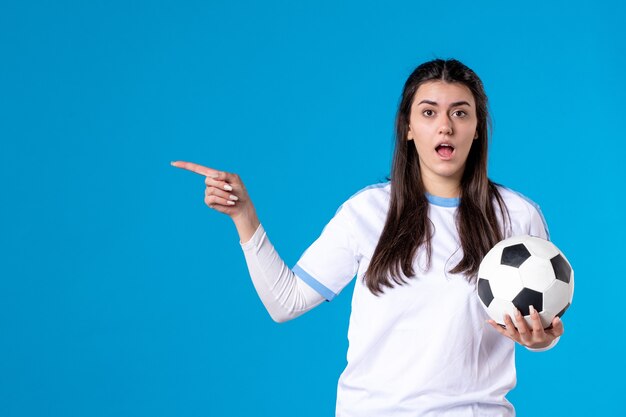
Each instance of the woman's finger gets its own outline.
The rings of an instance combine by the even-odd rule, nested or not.
[[[228,207],[235,205],[236,203],[235,201],[227,199],[214,195],[205,195],[204,203],[211,208],[214,208],[215,205],[227,206]]]
[[[542,340],[545,338],[545,334],[542,322],[541,322],[539,314],[532,305],[529,307],[531,319],[531,323],[533,332],[533,338],[537,340]]]
[[[515,317],[515,321],[516,325],[521,341],[525,343],[529,343],[532,337],[531,332],[527,323],[520,311],[516,309]]]
[[[208,179],[212,179],[218,182],[227,183],[231,186],[234,184],[240,184],[241,182],[239,175],[222,171],[207,167],[194,163],[182,161],[173,161],[170,165],[180,168],[185,169],[190,171],[204,176]],[[224,188],[228,191],[233,191],[226,188]],[[208,181],[206,185],[209,185]]]
[[[564,332],[564,327],[563,323],[559,317],[555,317],[552,322],[552,328],[546,331],[550,333],[550,334],[556,338],[556,337],[560,337]]]
[[[508,314],[504,314],[504,320],[506,327],[506,333],[508,337],[517,342],[519,342],[519,334],[511,318]]]
[[[209,176],[214,175],[219,172],[214,169],[197,164],[189,162],[181,161],[173,161],[170,165],[180,168],[185,169],[190,171],[204,176]]]
[[[508,336],[504,327],[493,320],[490,320],[492,319],[486,321],[496,330],[501,334],[508,337]]]
[[[240,177],[236,174],[229,173],[200,165],[195,163],[182,161],[173,161],[170,165],[180,168],[205,176],[205,185],[217,187],[227,191],[231,191],[242,188]]]
[[[233,185],[232,185],[225,181],[221,181],[208,176],[205,180],[205,184],[209,187],[214,187],[228,191],[233,191],[234,189]]]
[[[223,171],[216,170],[212,174],[207,177],[217,181],[226,182],[231,185],[240,184],[241,182],[239,175]]]
[[[223,199],[226,200],[238,201],[239,199],[238,197],[228,192],[224,191],[221,190],[214,187],[209,187],[205,188],[205,196],[207,196],[214,195]]]

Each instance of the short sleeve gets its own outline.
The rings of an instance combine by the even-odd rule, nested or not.
[[[354,277],[358,270],[359,262],[358,251],[352,228],[352,222],[349,216],[349,211],[344,203],[338,210],[334,216],[324,228],[319,236],[306,250],[293,268],[293,272],[311,287],[323,296],[327,301],[331,301]]]

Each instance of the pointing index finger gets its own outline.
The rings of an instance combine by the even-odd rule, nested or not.
[[[189,162],[181,161],[173,161],[170,165],[180,168],[185,169],[198,174],[205,176],[212,176],[218,174],[218,171],[201,165]]]

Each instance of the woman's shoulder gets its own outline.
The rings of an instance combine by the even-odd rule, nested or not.
[[[362,188],[353,194],[347,201],[365,199],[369,199],[373,198],[377,199],[384,198],[388,198],[390,193],[391,185],[390,181],[383,182],[371,184]]]
[[[389,203],[391,189],[391,185],[390,181],[386,181],[368,185],[360,189],[354,193],[344,203],[344,205],[348,205],[362,209],[369,206],[373,206],[377,208],[381,207],[387,207]]]
[[[513,223],[518,226],[523,233],[546,238],[549,238],[549,233],[547,223],[539,205],[536,202],[520,192],[501,185],[497,185],[498,190],[506,206],[508,212]]]
[[[523,209],[528,210],[533,209],[540,210],[538,205],[535,201],[524,194],[520,192],[500,184],[496,184],[496,188],[497,188],[506,205],[509,210],[514,209]]]
[[[389,205],[390,194],[391,188],[390,181],[386,181],[368,185],[356,191],[338,208],[337,212],[343,209],[353,213],[364,213],[369,210],[373,210],[378,212],[382,210],[386,211]]]

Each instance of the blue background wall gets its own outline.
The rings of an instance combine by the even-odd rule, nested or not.
[[[576,269],[575,302],[564,318],[566,333],[556,349],[538,354],[518,349],[518,386],[509,396],[521,415],[623,415],[626,409],[621,400],[624,334],[620,324],[625,285],[620,268],[623,257],[625,228],[622,201],[626,172],[623,148],[625,35],[623,2],[584,2],[469,2],[273,1],[258,2],[74,1],[3,2],[0,6],[0,416],[293,416],[332,416],[337,379],[344,366],[351,286],[338,297],[297,320],[279,325],[270,319],[253,289],[231,220],[203,205],[203,178],[169,166],[171,160],[189,160],[242,175],[269,236],[286,262],[292,266],[345,199],[366,185],[384,180],[391,162],[393,119],[403,82],[417,64],[436,57],[461,59],[482,77],[490,98],[495,127],[490,166],[490,177],[528,195],[542,206],[554,241],[566,254]]]

